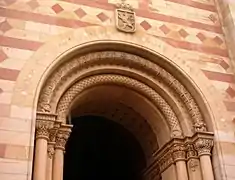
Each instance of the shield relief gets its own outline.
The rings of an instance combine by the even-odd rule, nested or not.
[[[116,28],[121,31],[129,33],[132,33],[136,31],[136,25],[135,12],[134,12],[132,7],[128,4],[122,3],[121,4],[117,4],[117,8],[115,12],[116,22]]]

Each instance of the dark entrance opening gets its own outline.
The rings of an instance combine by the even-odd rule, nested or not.
[[[84,117],[72,118],[72,123],[74,126],[70,137],[66,145],[66,149],[64,165],[64,180],[135,180],[141,180],[141,171],[146,167],[145,157],[142,149],[139,143],[133,135],[129,131],[119,124],[105,118],[96,116],[82,116]]]

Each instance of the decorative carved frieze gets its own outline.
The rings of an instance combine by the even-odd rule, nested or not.
[[[38,120],[52,121],[56,121],[57,116],[58,115],[54,114],[43,112],[38,111],[36,114],[37,121]]]
[[[192,163],[196,163],[195,162],[190,160],[197,159],[202,155],[206,155],[204,154],[210,155],[211,150],[213,146],[213,133],[205,132],[198,132],[191,137],[185,137],[180,139],[178,138],[174,138],[159,150],[153,154],[153,159],[154,159],[151,165],[155,164],[156,167],[160,167],[160,172],[162,172],[174,163],[178,161],[188,161],[191,162],[191,165],[191,166],[195,166]]]
[[[64,151],[65,150],[65,146],[68,139],[70,135],[71,131],[72,125],[62,125],[59,129],[56,136],[56,140],[55,149],[60,149]]]
[[[125,0],[121,0],[122,2],[117,4],[116,6],[117,8],[115,12],[116,20],[116,28],[121,31],[129,33],[132,33],[136,31],[136,24],[135,13],[131,5],[126,3],[125,4]]]

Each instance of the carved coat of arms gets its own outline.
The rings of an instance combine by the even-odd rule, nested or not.
[[[122,3],[117,4],[116,15],[116,26],[118,30],[125,32],[132,33],[136,31],[136,26],[135,13],[131,5],[127,4],[124,1],[126,0],[122,0]]]

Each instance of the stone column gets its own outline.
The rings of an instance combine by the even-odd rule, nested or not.
[[[45,121],[46,117],[45,115],[44,118],[40,119],[40,118],[36,120],[36,138],[35,151],[34,168],[33,179],[36,180],[46,180],[46,176],[47,158],[47,142],[49,138],[49,132],[51,128],[53,128],[54,121],[50,120],[46,120]]]
[[[188,180],[188,175],[186,163],[185,160],[186,162],[186,151],[184,145],[180,145],[176,144],[172,147],[173,158],[176,165],[177,177],[178,180]]]
[[[211,154],[211,150],[213,146],[213,140],[211,139],[204,138],[200,138],[196,140],[194,145],[196,150],[197,150],[200,161],[201,169],[203,180],[214,180],[214,176],[212,167],[211,158],[210,159]]]
[[[46,175],[47,179],[45,180],[52,180],[52,176],[53,162],[55,143],[56,139],[56,135],[61,124],[61,122],[59,121],[55,121],[54,126],[50,131],[50,133],[48,145],[48,149],[47,164],[47,170]]]
[[[198,159],[196,150],[194,148],[193,144],[188,144],[187,147],[187,161],[188,171],[189,179],[192,180],[202,180],[201,170],[200,167],[199,163],[200,163],[199,159]]]
[[[46,179],[47,180],[52,180],[52,172],[53,162],[54,150],[55,142],[49,142],[48,145],[48,151],[47,164]]]
[[[55,152],[53,162],[53,179],[51,180],[63,180],[63,174],[64,156],[65,146],[68,139],[70,135],[72,126],[70,125],[61,125],[61,126],[58,131],[56,137]]]

